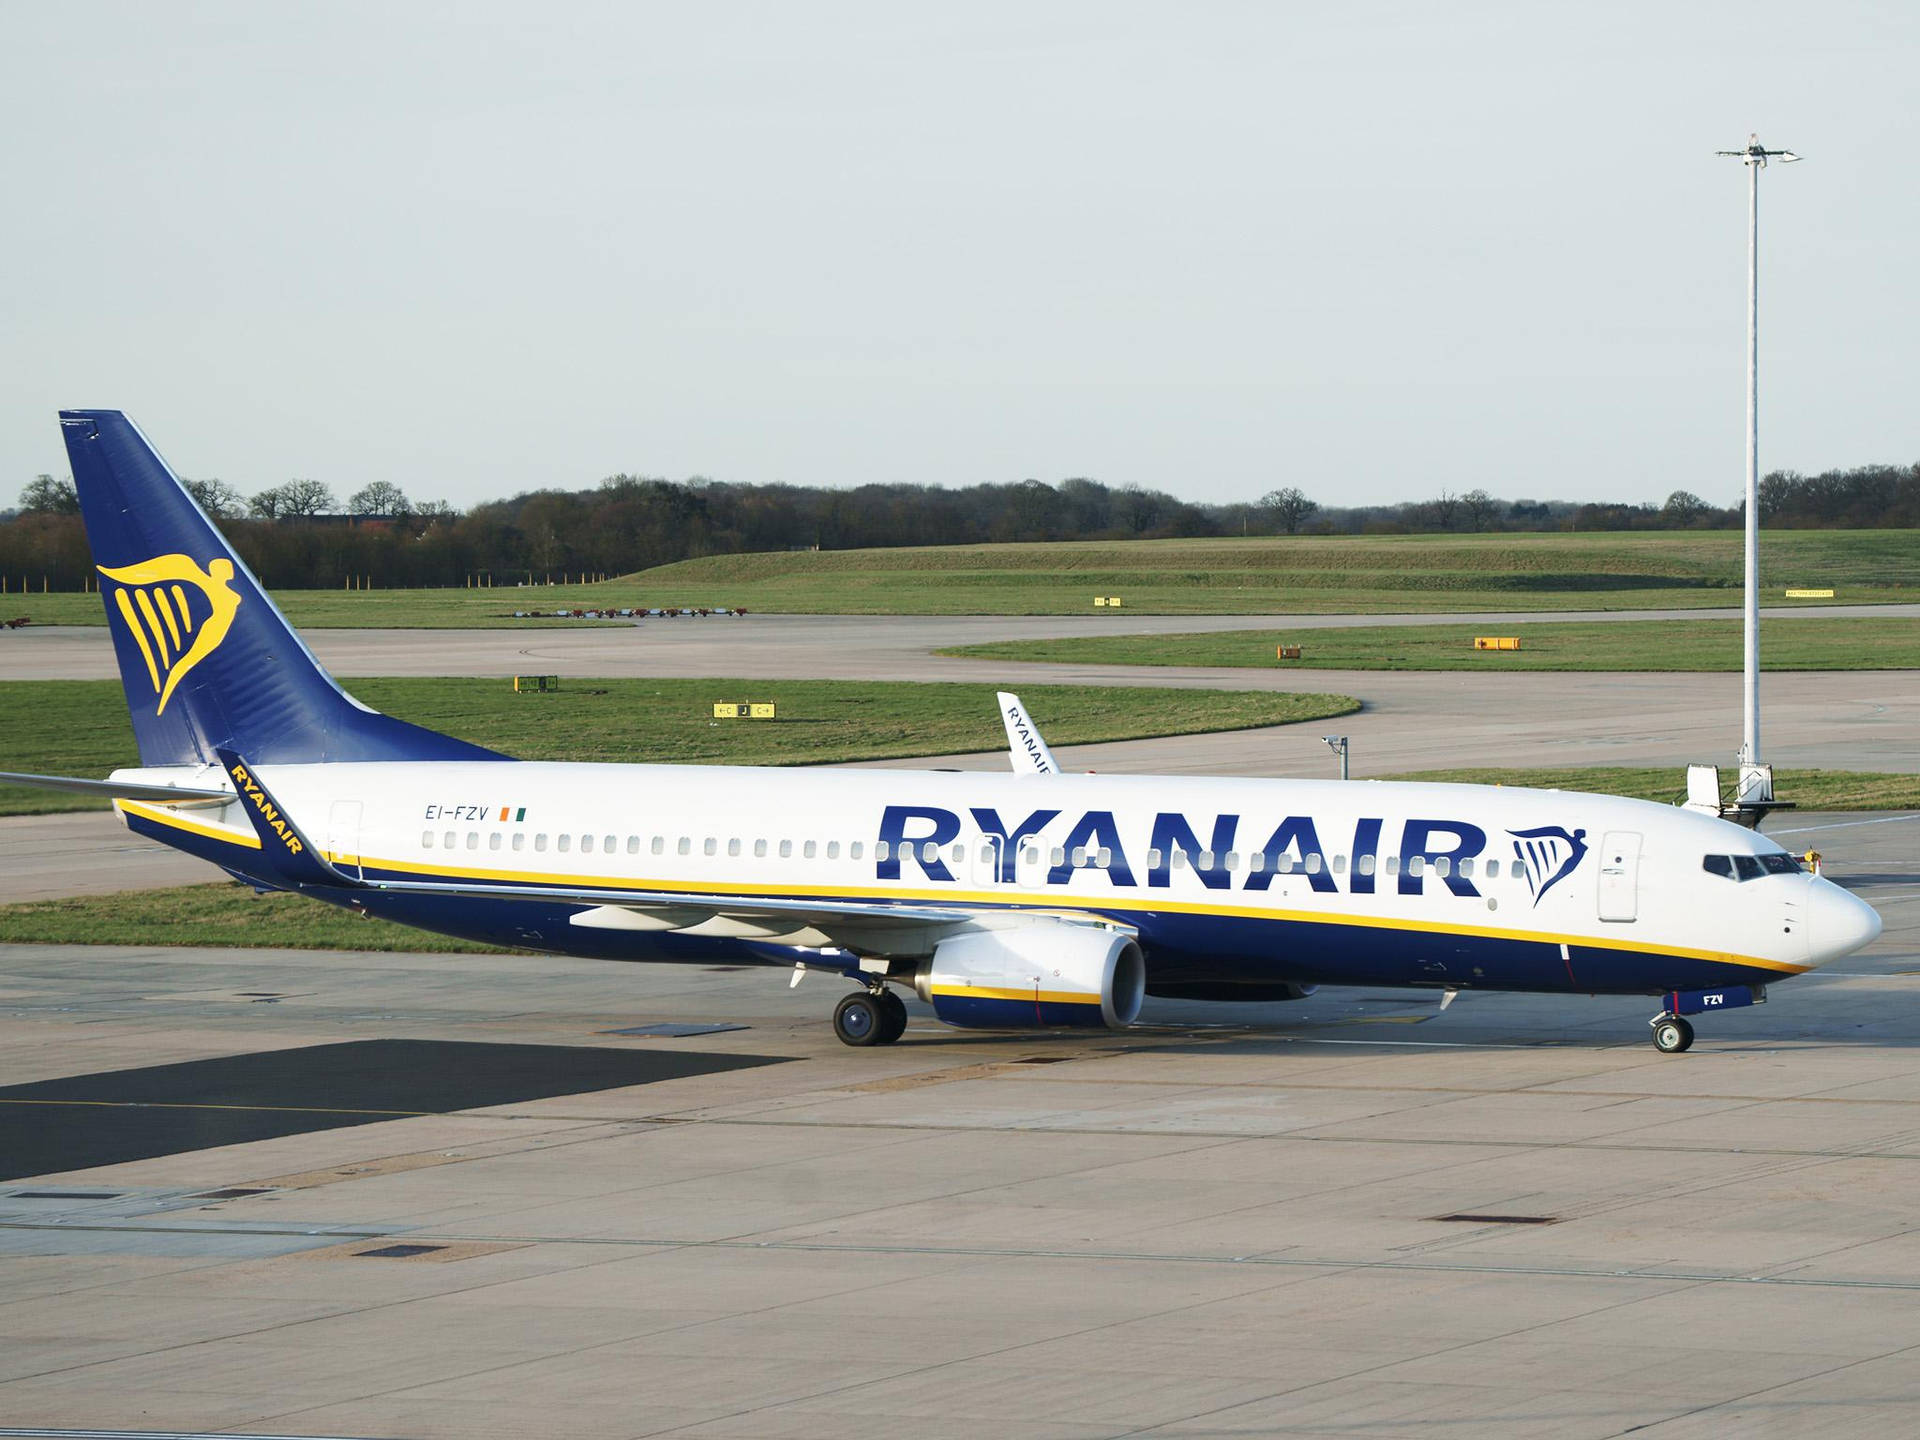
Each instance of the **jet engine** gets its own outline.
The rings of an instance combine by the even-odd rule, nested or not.
[[[1057,921],[1043,921],[1014,928],[968,933],[942,940],[915,972],[915,989],[943,1023],[974,1028],[1126,1027],[1137,1019],[1145,993],[1145,960],[1138,943],[1129,935],[1108,929]]]

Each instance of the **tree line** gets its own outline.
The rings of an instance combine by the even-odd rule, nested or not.
[[[1250,535],[1723,529],[1741,525],[1744,506],[1716,507],[1688,491],[1676,491],[1662,504],[1507,500],[1478,489],[1395,505],[1347,507],[1319,504],[1298,486],[1279,486],[1256,501],[1202,506],[1162,492],[1080,478],[949,488],[905,483],[845,488],[666,480],[620,473],[587,490],[534,490],[458,512],[444,502],[416,502],[390,482],[374,482],[339,501],[325,483],[301,478],[246,496],[219,479],[183,481],[265,584],[274,588],[339,588],[349,583],[408,588],[513,583],[623,573],[703,555],[814,548],[843,549],[1029,541],[1144,539]],[[1760,522],[1769,528],[1920,528],[1920,468],[1877,465],[1805,475],[1783,470],[1763,477],[1759,493]],[[24,488],[18,509],[0,517],[0,575],[42,578],[55,589],[78,589],[93,576],[72,482],[41,474]]]

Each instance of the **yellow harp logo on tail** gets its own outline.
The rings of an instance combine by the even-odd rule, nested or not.
[[[185,554],[170,554],[122,568],[98,567],[99,573],[117,583],[113,599],[143,657],[158,700],[155,715],[162,714],[177,684],[224,641],[242,599],[229,584],[235,572],[231,560],[216,557],[205,572]]]

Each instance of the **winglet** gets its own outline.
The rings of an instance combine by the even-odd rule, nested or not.
[[[357,885],[333,867],[294,822],[289,812],[274,798],[254,772],[253,767],[232,750],[224,747],[216,749],[223,769],[235,787],[242,808],[253,825],[261,842],[263,860],[276,877],[297,887],[316,886],[336,887]]]
[[[1007,692],[997,692],[997,698],[1008,741],[1012,768],[1016,774],[1061,774],[1060,768],[1017,695]]]

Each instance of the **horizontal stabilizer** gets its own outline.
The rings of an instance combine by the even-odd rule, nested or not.
[[[234,798],[231,791],[204,789],[13,772],[0,772],[0,783],[99,796],[104,799],[127,799],[162,803],[188,801],[227,801]]]

